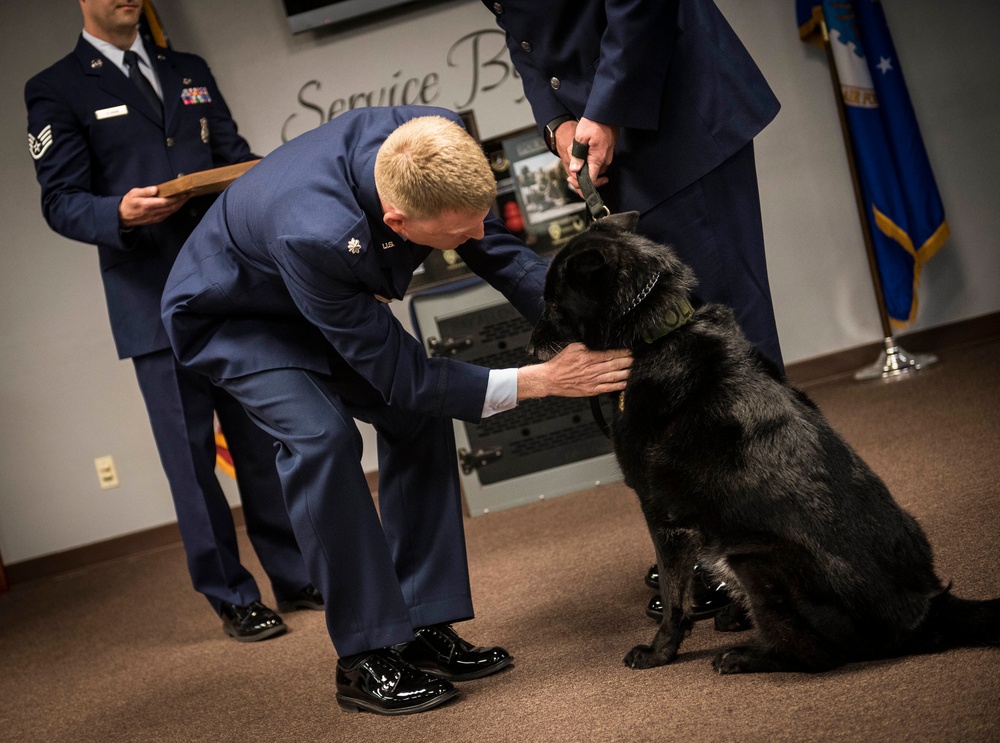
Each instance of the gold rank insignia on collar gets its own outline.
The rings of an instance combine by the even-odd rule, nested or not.
[[[360,241],[356,238],[353,237],[348,241],[347,248],[351,254],[357,254],[361,252],[361,245]]]

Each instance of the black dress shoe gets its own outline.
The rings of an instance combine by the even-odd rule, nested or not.
[[[287,631],[287,627],[278,615],[258,601],[245,606],[240,606],[223,602],[220,616],[223,621],[223,632],[241,642],[255,642],[282,634]]]
[[[336,675],[336,698],[341,709],[348,712],[358,712],[365,710],[386,715],[397,715],[421,712],[439,705],[454,697],[458,692],[449,681],[429,674],[404,661],[396,651],[389,647],[373,651],[347,668],[338,660]]]
[[[459,637],[450,625],[442,624],[415,630],[415,641],[396,646],[403,659],[424,671],[454,681],[462,681],[480,678],[498,671],[512,663],[513,658],[501,647],[475,647]]]
[[[278,601],[277,607],[279,612],[290,612],[301,609],[324,610],[324,601],[320,592],[312,584],[308,584],[297,592]]]
[[[726,583],[711,580],[699,564],[694,566],[694,579],[692,587],[692,619],[696,621],[714,617],[731,604],[732,600],[726,589]],[[645,612],[647,616],[659,622],[663,620],[663,604],[662,599],[658,594],[650,600]],[[655,577],[655,587],[659,589],[657,565],[653,565],[647,573],[646,582],[650,583],[651,576]]]

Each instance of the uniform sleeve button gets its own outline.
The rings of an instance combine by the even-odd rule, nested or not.
[[[492,7],[494,12],[498,15],[502,14],[505,11],[501,3],[497,2],[498,3],[494,3]]]
[[[168,137],[165,141],[166,146],[169,147],[173,147],[174,145],[174,140],[172,137]]]
[[[561,84],[559,79],[556,77],[552,77],[550,80],[550,85],[553,90],[558,90]]]
[[[520,45],[522,49],[526,52],[531,52],[533,47],[532,47],[531,43],[527,41],[523,41]]]

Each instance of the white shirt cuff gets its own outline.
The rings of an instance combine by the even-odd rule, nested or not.
[[[483,408],[482,417],[486,418],[498,413],[513,409],[517,404],[517,368],[490,370],[486,395]]]

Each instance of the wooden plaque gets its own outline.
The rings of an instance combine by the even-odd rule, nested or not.
[[[220,192],[241,175],[250,169],[260,160],[259,159],[227,166],[220,167],[185,175],[158,185],[158,196],[165,197],[181,194],[198,195]]]

